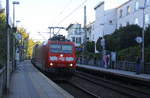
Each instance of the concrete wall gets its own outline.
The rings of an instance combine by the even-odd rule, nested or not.
[[[102,4],[102,5],[95,9],[95,14],[96,20],[95,18],[94,28],[92,34],[94,34],[94,38],[93,36],[95,43],[97,41],[99,37],[103,35],[103,30],[104,32],[103,28],[104,30],[104,12],[105,14],[104,9],[104,4]]]
[[[116,26],[117,22],[117,13],[116,9],[109,9],[111,10],[106,10],[105,13],[104,17],[105,19],[104,18],[105,23],[104,24],[104,35],[110,34],[114,32],[115,31],[117,24]]]

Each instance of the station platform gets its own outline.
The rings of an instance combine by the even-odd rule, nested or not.
[[[26,60],[26,61],[20,63],[17,67],[16,71],[12,74],[11,79],[10,86],[10,90],[8,95],[4,96],[4,98],[74,98],[74,97],[64,90],[58,86],[52,81],[45,76],[40,72],[31,64],[30,60]]]
[[[142,74],[142,73],[137,75],[136,72],[124,71],[125,70],[111,69],[102,68],[100,67],[87,65],[77,64],[77,66],[83,68],[90,69],[98,71],[105,73],[110,73],[111,74],[120,76],[130,78],[139,80],[149,82],[150,84],[150,74]]]

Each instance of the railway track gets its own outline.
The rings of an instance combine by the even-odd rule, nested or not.
[[[55,81],[55,83],[56,83],[61,87],[67,91],[71,94],[76,98],[101,98],[101,97],[96,95],[91,92],[90,92],[87,90],[75,84],[68,81]]]
[[[82,87],[75,84],[76,83],[71,83],[70,81],[70,84],[79,89],[92,96],[94,97],[92,98],[103,98],[93,93]]]
[[[105,88],[111,89],[111,90],[121,94],[121,95],[125,95],[126,97],[133,98],[149,98],[150,96],[150,92],[145,90],[142,90],[142,89],[127,85],[123,84],[110,80],[106,80],[106,79],[91,75],[91,74],[84,73],[79,71],[77,71],[75,75],[75,77],[77,77],[85,80],[92,83],[92,84],[96,84],[98,86],[96,87],[101,86]]]

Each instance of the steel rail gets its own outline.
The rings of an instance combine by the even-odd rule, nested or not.
[[[75,75],[76,76],[83,79],[88,80],[88,81],[98,85],[100,85],[104,87],[106,87],[113,90],[117,91],[119,93],[124,94],[128,96],[136,97],[137,98],[141,98],[142,95],[142,98],[143,98],[144,95],[144,98],[149,98],[150,94],[150,93],[139,90],[132,87],[129,87],[129,84],[128,86],[126,85],[122,85],[124,84],[117,83],[113,81],[108,80],[100,78],[101,77],[98,77],[85,73],[77,71]],[[122,89],[118,89],[118,87],[120,88]],[[129,93],[129,91],[131,92],[133,93]]]

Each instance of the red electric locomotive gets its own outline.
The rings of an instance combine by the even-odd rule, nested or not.
[[[75,71],[76,65],[76,52],[74,43],[70,41],[65,39],[65,37],[61,35],[56,35],[58,36],[55,36],[51,38],[45,43],[44,43],[41,45],[36,45],[33,50],[33,52],[32,63],[40,69],[45,72],[58,73],[66,73],[66,72],[71,74]]]

